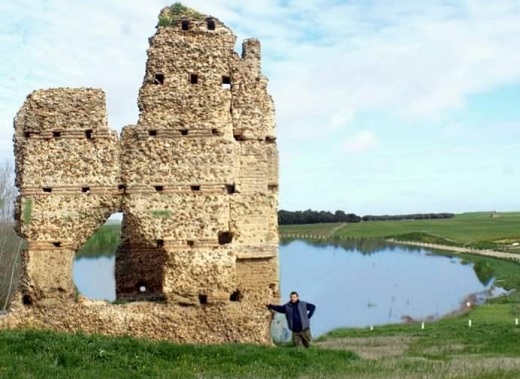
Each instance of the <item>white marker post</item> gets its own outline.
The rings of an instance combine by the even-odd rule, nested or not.
[[[421,330],[424,330],[425,328],[425,324],[423,321],[421,324]]]
[[[372,326],[370,326],[370,331],[373,331],[374,327]]]
[[[472,320],[470,320],[472,319],[468,320],[468,327],[471,327],[472,325]]]
[[[519,325],[519,320],[517,317],[515,320],[515,325],[519,326],[517,325]]]

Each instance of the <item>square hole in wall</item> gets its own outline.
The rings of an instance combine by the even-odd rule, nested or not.
[[[85,130],[85,136],[87,139],[91,139],[93,138],[92,133],[93,135],[93,130],[91,129],[87,129],[89,130]]]
[[[22,301],[23,305],[32,305],[32,300],[31,296],[26,294],[22,296]]]
[[[52,243],[54,247],[61,247],[61,242],[54,242]]]
[[[149,130],[148,132],[149,136],[155,137],[156,135],[157,137],[157,130]]]
[[[160,185],[156,185],[155,187],[154,185],[154,189],[158,192],[162,192],[164,190],[164,186]]]
[[[163,85],[165,80],[165,75],[162,73],[155,73],[154,78],[154,84],[159,85]]]
[[[231,88],[231,80],[230,76],[225,75],[223,76],[222,77],[222,88],[225,89],[230,90]]]
[[[219,232],[218,235],[218,243],[221,245],[223,245],[231,243],[233,239],[233,235],[231,232],[225,231],[227,232]]]
[[[51,193],[52,191],[52,187],[42,187],[42,191],[46,193]]]
[[[220,135],[220,133],[218,129],[214,128],[210,131],[212,131],[212,135],[216,135],[216,136]]]
[[[208,296],[205,294],[199,294],[199,303],[202,304],[207,304],[208,300]]]
[[[181,29],[187,31],[185,30],[189,30],[190,25],[189,21],[185,20],[184,19],[181,23]]]
[[[190,83],[193,84],[198,84],[198,82],[199,78],[197,74],[190,74]]]
[[[126,188],[127,188],[125,184],[119,184],[118,187],[118,191],[122,192],[126,190]]]
[[[59,131],[53,131],[52,134],[53,137],[56,138],[60,138],[61,136],[61,132]]]
[[[276,184],[268,184],[268,190],[271,191],[275,192],[278,191],[278,185]]]
[[[276,141],[276,137],[270,136],[266,136],[265,138],[265,142],[269,144],[277,142]]]
[[[180,131],[180,132],[182,136],[187,136],[189,132],[188,129],[183,129],[181,130]]]
[[[201,187],[200,185],[192,185],[190,186],[191,190],[191,191],[196,192],[200,191]]]
[[[241,301],[242,296],[239,290],[235,290],[230,296],[230,301],[237,302]]]
[[[236,189],[235,184],[228,184],[227,183],[226,188],[228,194],[232,194],[236,193]]]
[[[194,247],[195,243],[193,240],[189,240],[188,239],[187,244],[189,247]]]
[[[216,28],[216,24],[214,20],[208,20],[207,22],[207,26],[208,30],[215,30]]]
[[[159,247],[164,247],[164,241],[163,239],[159,239],[157,240],[156,241],[156,246]]]
[[[24,135],[25,138],[30,138],[31,136],[31,132],[25,132]]]
[[[90,193],[90,187],[86,186],[85,186],[81,188],[82,192],[85,193]]]

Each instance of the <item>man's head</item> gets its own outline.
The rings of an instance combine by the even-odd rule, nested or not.
[[[290,301],[291,303],[295,303],[298,302],[299,298],[299,296],[297,292],[294,291],[290,293]]]

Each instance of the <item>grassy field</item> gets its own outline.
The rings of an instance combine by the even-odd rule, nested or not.
[[[335,229],[344,227],[347,224],[337,223],[320,223],[316,224],[289,225],[280,225],[280,233],[285,234],[301,234],[305,235],[309,234],[323,236],[329,236]],[[347,225],[353,225],[352,223]]]
[[[514,242],[520,242],[520,212],[498,213],[494,214],[482,212],[459,214],[450,219],[430,220],[377,221],[343,224],[285,225],[280,227],[280,235],[291,234],[326,235],[332,238],[386,238],[409,235],[411,240],[433,237],[431,242],[451,242],[458,245],[474,245],[486,248],[495,248],[499,245],[507,246]]]
[[[283,347],[278,348],[246,345],[217,345],[211,346],[177,345],[164,342],[154,342],[126,337],[115,338],[37,331],[2,331],[0,335],[0,378],[127,378],[180,378],[184,379],[197,378],[284,378],[315,377],[315,372],[333,378],[341,378],[343,374],[351,371],[350,363],[359,358],[347,350],[336,350],[316,349],[302,350]]]

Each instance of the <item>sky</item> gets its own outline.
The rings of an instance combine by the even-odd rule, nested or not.
[[[275,100],[280,160],[280,208],[288,210],[340,210],[361,215],[431,212],[520,211],[520,0],[261,0],[183,0],[184,4],[220,19],[238,35],[236,50],[240,52],[242,39],[256,37],[262,42],[262,70],[269,79],[268,90]],[[0,0],[0,160],[13,162],[13,118],[28,94],[37,89],[66,86],[102,88],[106,92],[109,126],[116,130],[138,121],[137,96],[144,74],[148,38],[154,34],[159,10],[173,2],[158,0]]]

